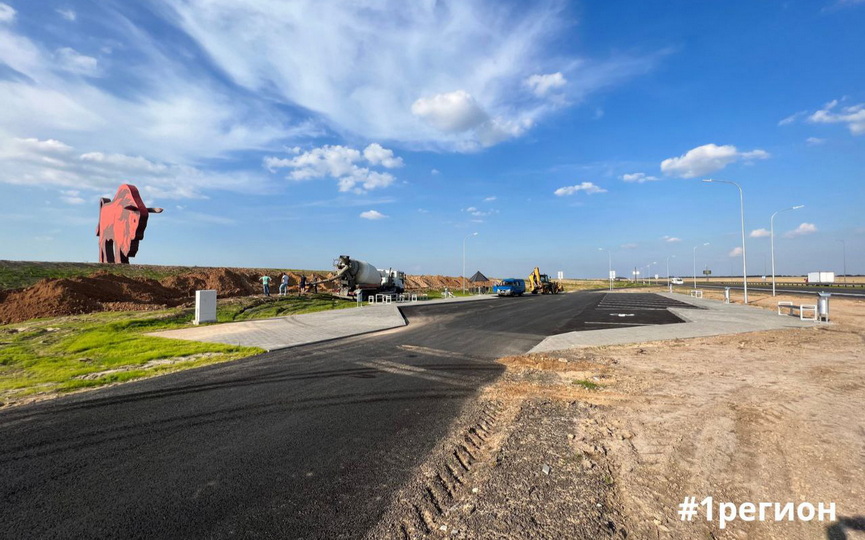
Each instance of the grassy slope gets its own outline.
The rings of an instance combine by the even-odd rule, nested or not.
[[[264,352],[256,348],[175,340],[145,336],[146,332],[185,327],[190,324],[193,314],[191,309],[176,308],[151,312],[131,312],[97,313],[0,326],[0,406],[15,403],[35,394],[54,394],[119,382],[220,362],[233,360]],[[256,298],[229,299],[220,303],[217,314],[220,321],[243,320],[303,313],[354,306],[353,302],[334,299],[327,295],[316,295],[308,297],[292,296],[267,300]]]

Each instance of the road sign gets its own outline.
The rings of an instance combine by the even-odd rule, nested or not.
[[[611,280],[615,280],[616,278],[616,272],[615,270],[611,270],[610,272],[609,270],[609,279]]]
[[[705,275],[711,275],[712,271],[708,269],[704,269],[702,273]]]

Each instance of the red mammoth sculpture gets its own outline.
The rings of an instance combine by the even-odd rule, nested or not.
[[[100,217],[96,233],[99,238],[100,256],[99,263],[129,263],[129,258],[137,255],[139,241],[143,239],[149,213],[161,213],[163,208],[147,208],[143,203],[137,188],[130,184],[123,184],[118,189],[113,200],[106,198],[100,198]]]

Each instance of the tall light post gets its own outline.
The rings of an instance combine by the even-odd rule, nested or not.
[[[651,286],[652,285],[651,268],[652,266],[657,264],[657,262],[656,261],[647,265],[647,276],[648,282]]]
[[[743,271],[744,304],[748,303],[747,275],[746,256],[745,230],[744,213],[743,191],[740,185],[734,182],[722,180],[704,179],[703,182],[716,183],[722,183],[734,185],[738,188],[740,196],[740,211],[741,225],[742,247]]]
[[[603,248],[598,248],[599,251],[607,251],[609,257],[608,258],[609,260],[608,267],[609,284],[609,288],[612,292],[613,288],[613,280],[611,260],[611,253],[609,249]]]
[[[847,281],[846,258],[846,243],[844,239],[839,240],[842,244],[843,267],[844,281],[845,286],[847,285]]]
[[[701,246],[699,245],[693,247],[693,288],[696,289],[696,249]],[[707,241],[706,243],[702,244],[702,246],[707,246],[710,245]]]
[[[772,297],[776,296],[776,281],[775,268],[774,245],[774,218],[778,213],[787,211],[796,210],[804,207],[804,205],[797,205],[795,206],[777,211],[771,215],[770,222],[771,255],[772,281]]]
[[[666,258],[666,275],[669,287],[669,292],[672,293],[672,283],[670,278],[670,274],[669,263],[670,258],[675,258],[675,255],[668,255]]]
[[[465,277],[466,267],[466,239],[479,235],[475,232],[469,235],[464,238],[463,245],[463,270],[462,275],[463,289],[463,293],[467,292],[466,291],[466,281]]]

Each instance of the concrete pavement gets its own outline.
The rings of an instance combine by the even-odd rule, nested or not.
[[[256,347],[271,351],[301,345],[325,341],[405,326],[406,322],[397,306],[428,305],[477,301],[494,298],[491,294],[397,304],[372,304],[354,308],[348,308],[275,318],[199,326],[176,330],[156,332],[147,334],[156,337]]]
[[[690,304],[703,309],[667,308],[674,314],[685,321],[684,323],[570,332],[548,337],[528,352],[533,353],[576,348],[637,343],[653,341],[712,336],[788,328],[810,327],[821,323],[800,320],[796,317],[778,315],[774,312],[760,308],[738,304],[725,304],[721,301],[688,297],[682,294],[658,293],[662,296]]]

